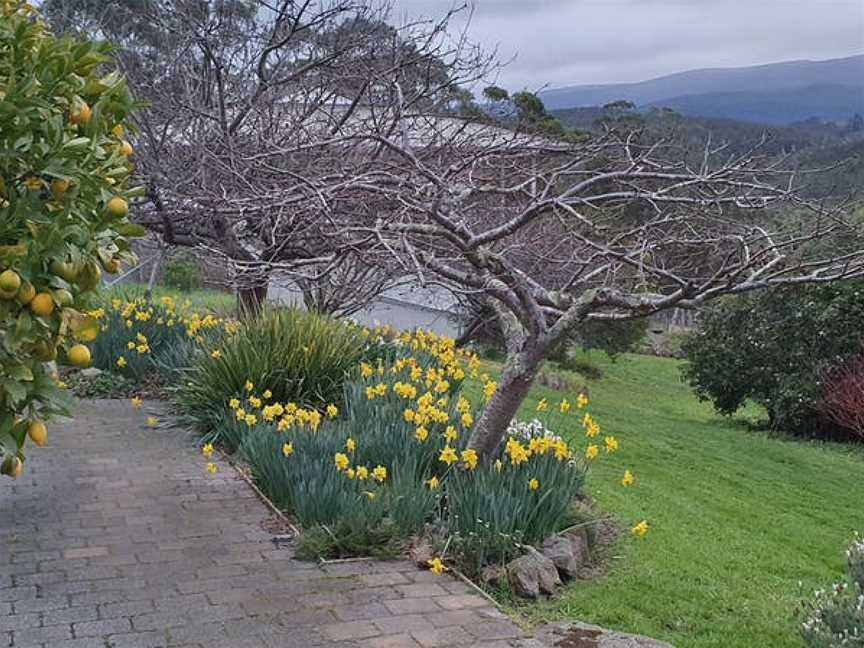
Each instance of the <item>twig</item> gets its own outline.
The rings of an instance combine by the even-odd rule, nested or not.
[[[294,537],[300,536],[300,531],[276,505],[257,487],[249,476],[233,461],[224,453],[220,452],[222,457],[249,486],[269,509],[288,527]]]
[[[503,610],[502,606],[495,599],[479,586],[466,576],[462,572],[455,568],[451,568],[450,571],[458,578],[474,590],[493,605],[500,610]]]

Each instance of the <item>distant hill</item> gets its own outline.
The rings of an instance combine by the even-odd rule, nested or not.
[[[701,69],[674,74],[638,83],[574,86],[544,91],[539,94],[547,108],[552,110],[601,105],[621,99],[629,100],[641,108],[669,107],[683,114],[735,119],[772,124],[785,124],[812,118],[828,120],[845,120],[856,112],[864,112],[864,54],[851,57],[821,61],[795,61],[739,68]]]

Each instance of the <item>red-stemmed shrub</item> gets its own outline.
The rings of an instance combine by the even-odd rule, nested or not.
[[[856,356],[850,360],[824,372],[821,381],[823,388],[822,397],[818,407],[821,412],[835,423],[854,434],[864,438],[864,353]]]

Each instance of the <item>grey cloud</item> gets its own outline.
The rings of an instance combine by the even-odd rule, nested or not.
[[[487,48],[497,47],[502,58],[517,57],[501,73],[499,83],[511,89],[577,84],[636,81],[693,68],[749,65],[794,59],[824,59],[864,52],[864,1],[850,0],[475,0],[470,35]],[[447,0],[394,0],[394,10],[401,15],[439,16],[455,4]]]

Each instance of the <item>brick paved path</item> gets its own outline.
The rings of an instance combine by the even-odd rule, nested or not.
[[[437,577],[406,562],[345,563],[323,567],[294,560],[289,549],[277,549],[260,525],[269,512],[228,466],[209,476],[194,441],[178,430],[146,428],[146,411],[134,411],[126,401],[102,401],[84,404],[73,422],[53,424],[46,449],[31,449],[25,473],[16,482],[0,477],[0,647],[101,648],[201,647],[214,648],[299,648],[329,646],[348,648],[458,647],[501,648],[523,644],[514,624],[461,583],[448,577]]]

